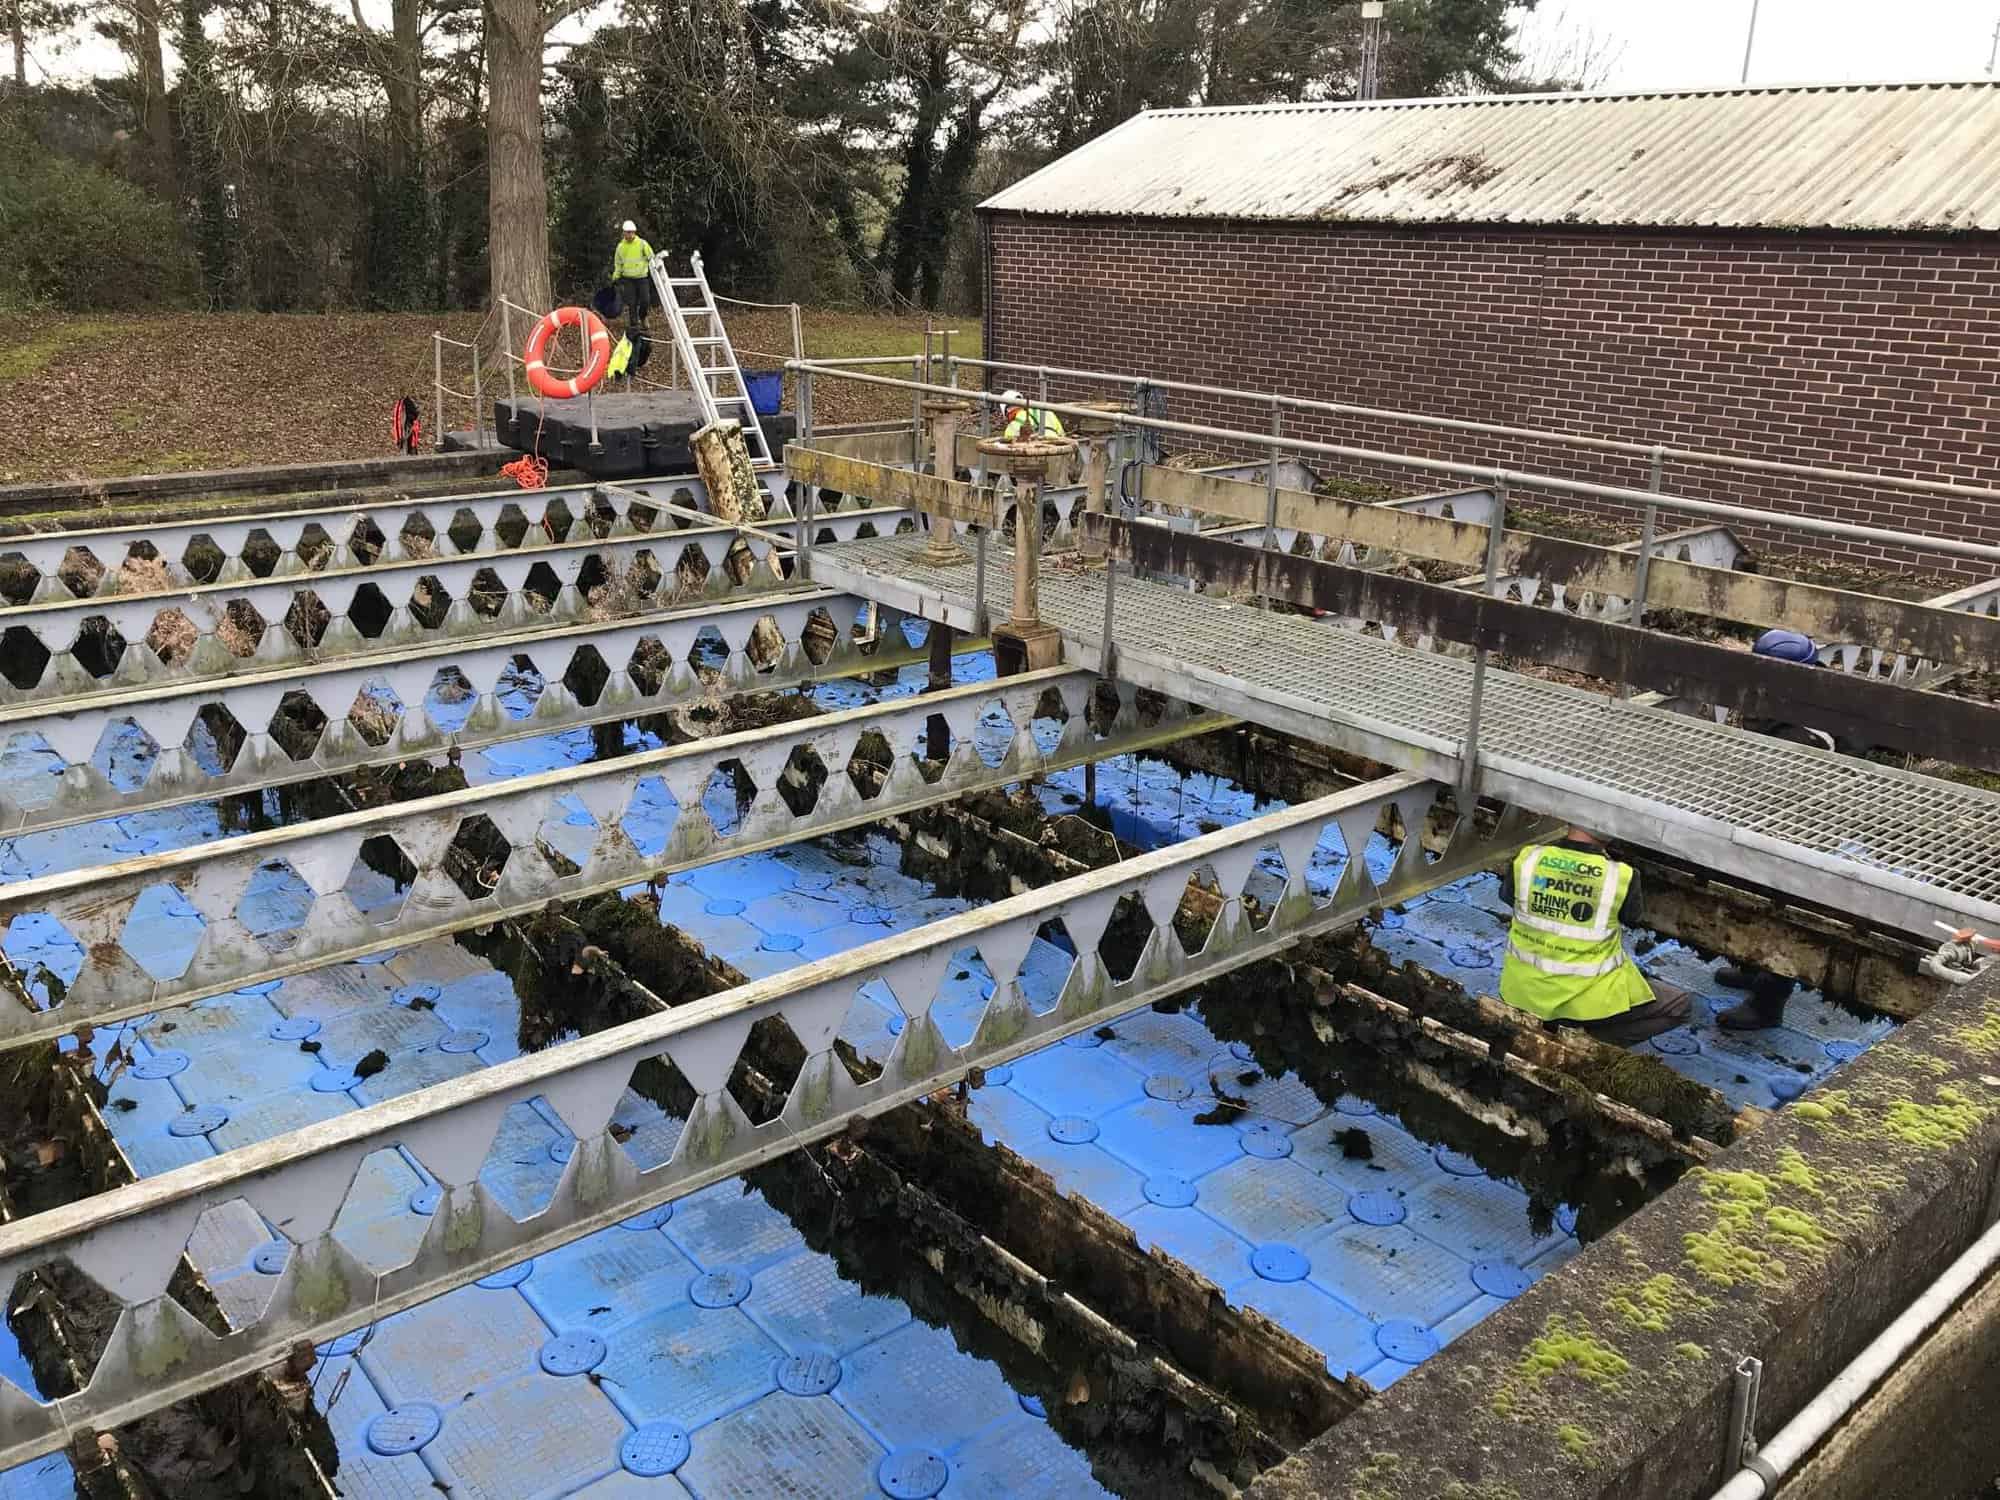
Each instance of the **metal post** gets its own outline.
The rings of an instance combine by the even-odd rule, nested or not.
[[[1043,367],[1038,370],[1038,404],[1045,406],[1048,400],[1048,389],[1049,383],[1047,367]]]
[[[434,353],[434,423],[433,427],[434,441],[441,443],[444,426],[444,389],[442,375],[442,335],[434,331],[433,337]]]
[[[1649,504],[1643,512],[1642,533],[1637,559],[1634,593],[1629,622],[1635,627],[1641,625],[1648,592],[1650,563],[1657,530],[1657,507]],[[1654,493],[1661,493],[1663,485],[1664,447],[1656,446],[1652,455],[1648,490]]]
[[[485,447],[485,428],[481,360],[476,338],[471,347],[473,383],[473,399],[475,426],[474,434],[476,447]]]
[[[1762,1361],[1752,1356],[1743,1356],[1732,1373],[1732,1403],[1724,1461],[1724,1474],[1733,1474],[1755,1456],[1757,1445],[1755,1428],[1761,1380]]]
[[[803,345],[802,320],[800,305],[795,302],[789,306],[794,350],[794,358],[802,361],[805,356]]]
[[[975,633],[983,638],[991,635],[991,625],[986,602],[987,557],[988,549],[988,529],[982,526],[975,530],[975,562],[974,625]]]
[[[1260,561],[1260,570],[1265,574],[1266,588],[1259,591],[1258,603],[1261,608],[1269,609],[1268,586],[1269,554],[1276,544],[1276,529],[1278,501],[1278,468],[1280,449],[1275,441],[1268,452],[1266,481],[1266,511]],[[1282,438],[1282,411],[1278,398],[1274,396],[1271,403],[1271,432],[1274,439]]]
[[[810,581],[812,573],[817,487],[809,483],[801,487],[799,543],[796,552],[796,572],[800,581]],[[797,434],[801,446],[810,446],[813,434],[813,375],[811,370],[799,370],[797,374]]]
[[[1643,512],[1642,531],[1637,558],[1634,593],[1627,622],[1634,628],[1641,628],[1648,593],[1650,564],[1657,531],[1657,507],[1649,504]],[[1664,448],[1656,445],[1652,453],[1649,488],[1654,493],[1661,493],[1663,482]],[[1629,698],[1632,690],[1629,681],[1620,681],[1619,698]]]
[[[511,303],[503,297],[500,304],[502,327],[503,349],[509,400],[511,404],[516,398],[514,346],[511,333]]]
[[[1118,565],[1115,556],[1106,556],[1105,591],[1099,674],[1106,681],[1116,680],[1116,650],[1113,637],[1115,587]]]
[[[1747,84],[1753,52],[1758,20],[1759,0],[1752,0],[1750,17],[1743,60],[1740,82]]]
[[[601,446],[595,412],[594,389],[586,395],[587,410],[590,429],[590,453],[595,454],[601,452]]]
[[[1473,678],[1466,733],[1461,753],[1457,794],[1460,817],[1470,817],[1476,803],[1477,765],[1481,715],[1488,657],[1488,650],[1482,644],[1475,651]],[[1495,505],[1489,525],[1483,591],[1491,597],[1499,593],[1499,573],[1508,492],[1505,474],[1495,477]]]
[[[1015,476],[1015,495],[1014,584],[1010,624],[1017,626],[1031,626],[1039,623],[1039,564],[1042,547],[1042,482]]]
[[[924,438],[922,414],[923,391],[919,389],[912,392],[912,467],[921,471],[924,461]],[[912,381],[920,386],[924,383],[920,370],[923,357],[912,357]]]

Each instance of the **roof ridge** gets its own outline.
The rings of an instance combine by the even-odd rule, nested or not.
[[[1322,113],[1451,107],[1499,107],[1524,104],[1555,103],[1601,104],[1632,100],[1713,97],[1733,95],[1791,95],[1821,93],[1881,93],[1928,90],[1967,89],[2000,90],[2000,78],[1974,76],[1915,80],[1839,80],[1725,84],[1594,91],[1585,90],[1530,93],[1494,93],[1355,100],[1274,101],[1231,105],[1196,105],[1149,109],[1132,116],[1158,118],[1265,113]]]
[[[1545,226],[2000,235],[2000,162],[1989,146],[2000,134],[2000,81],[1961,80],[1941,83],[1762,85],[1614,94],[1505,95],[1447,99],[1214,106],[1139,113],[979,204],[982,211],[1044,216],[1285,223]]]

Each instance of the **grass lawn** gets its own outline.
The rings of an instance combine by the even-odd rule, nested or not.
[[[150,472],[362,457],[390,451],[389,411],[398,396],[414,395],[432,424],[432,332],[471,342],[482,326],[478,314],[382,314],[278,315],[185,313],[126,317],[0,314],[0,394],[15,430],[0,456],[0,484]],[[923,319],[809,308],[803,315],[808,354],[827,358],[922,353]],[[730,332],[746,365],[773,365],[792,352],[789,313],[724,306]],[[908,398],[900,393],[823,379],[815,395],[815,417],[822,425],[907,414]],[[980,353],[979,320],[939,316],[937,326],[955,328],[954,353]],[[446,384],[470,390],[469,355],[447,348]],[[471,403],[449,402],[448,426],[470,428]]]

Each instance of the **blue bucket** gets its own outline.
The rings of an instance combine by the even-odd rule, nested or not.
[[[748,395],[755,413],[760,416],[772,416],[778,414],[781,408],[783,371],[779,370],[752,370],[743,371]]]

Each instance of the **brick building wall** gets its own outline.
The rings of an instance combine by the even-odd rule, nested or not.
[[[1135,373],[1498,423],[2000,486],[2000,433],[1993,422],[2000,371],[2000,242],[1886,237],[1687,235],[1064,220],[987,215],[992,274],[986,317],[987,357]],[[1669,464],[1665,487],[1692,496],[2000,544],[2000,506]],[[1644,488],[1647,460],[1354,418],[1286,417],[1290,434]],[[2000,567],[1790,534],[1792,545],[1983,579]],[[1268,408],[1174,393],[1169,416],[1266,431]],[[1452,485],[1402,469],[1392,476],[1418,490]],[[1747,539],[1767,547],[1780,539],[1751,530]],[[1083,392],[1056,381],[1051,396]]]

